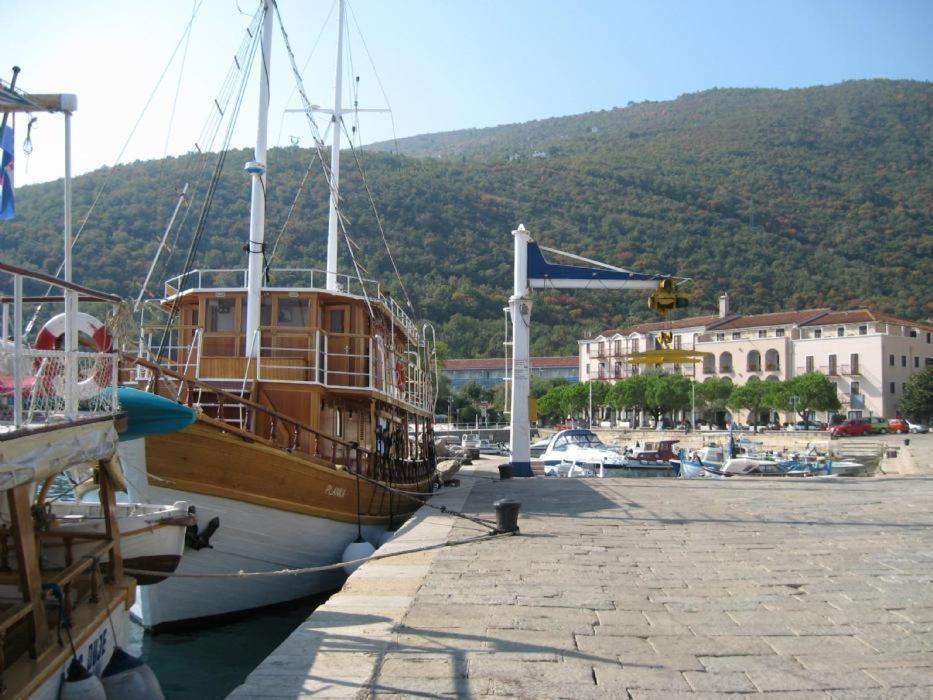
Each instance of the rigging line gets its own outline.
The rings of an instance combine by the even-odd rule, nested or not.
[[[323,151],[324,143],[317,125],[312,116],[313,109],[303,85],[303,80],[298,70],[290,40],[281,17],[277,3],[273,2],[273,7],[277,16],[281,33],[298,91],[304,108],[305,114],[320,161],[322,172],[331,194],[336,194],[335,199],[339,199],[339,195],[336,191],[336,184],[333,179]]]
[[[322,24],[321,29],[301,69],[300,74],[304,74],[325,32],[329,26],[329,22],[332,15],[337,4],[337,0],[332,3],[329,11]],[[283,127],[286,113],[283,111],[280,121],[279,132],[276,139],[276,144],[281,145],[281,134]],[[284,104],[288,105],[297,90],[297,86],[292,89]],[[279,16],[280,26],[282,23],[281,16]]]
[[[177,83],[168,125],[166,132],[166,137],[163,150],[163,159],[160,168],[160,178],[161,180],[165,159],[167,154],[179,97],[180,89],[182,83],[188,50],[190,43],[191,32],[188,32],[186,37],[180,65]],[[193,15],[196,8],[194,3],[192,11]]]
[[[260,42],[260,33],[256,32],[254,36],[247,66],[243,73],[239,89],[234,101],[233,110],[229,118],[228,126],[223,145],[217,159],[215,168],[204,199],[199,217],[185,263],[181,279],[183,284],[192,267],[206,224],[207,217],[210,211],[223,168],[229,149],[238,116],[243,103],[243,98],[249,79],[257,46]],[[163,356],[169,336],[171,327],[177,317],[180,306],[180,294],[177,294],[171,308],[168,321],[164,327],[156,360],[160,361]]]
[[[104,176],[91,204],[84,216],[77,231],[72,238],[70,246],[74,248],[80,237],[115,171],[115,166],[122,158],[168,71],[182,43],[189,34],[198,12],[203,4],[204,0],[196,0],[196,4],[191,17],[182,34],[172,51],[167,62],[148,97],[138,117],[114,162],[108,171]],[[28,336],[35,324],[44,306],[39,304],[22,333],[24,337]],[[54,276],[58,277],[62,274],[65,264],[64,259],[59,266]],[[49,296],[54,289],[54,285],[49,285],[44,296]]]
[[[181,221],[177,227],[169,250],[160,267],[164,272],[160,276],[164,277],[172,262],[179,239],[186,229],[186,225],[194,203],[198,200],[198,194],[204,174],[210,161],[209,155],[224,120],[217,115],[215,104],[223,105],[221,110],[225,113],[234,94],[236,83],[232,80],[241,69],[241,65],[246,62],[247,55],[256,33],[256,28],[261,14],[261,7],[254,14],[234,57],[234,62],[224,79],[215,99],[211,104],[207,118],[195,145],[197,153],[189,160],[186,171],[194,181],[190,196],[186,198],[184,211]],[[198,146],[198,142],[206,144],[204,151]]]
[[[378,85],[389,112],[393,135],[393,139],[396,149],[396,155],[398,152],[398,140],[393,111],[386,92],[373,59],[369,51],[366,41],[353,10],[352,6],[348,4],[351,18],[358,32],[366,55],[372,68]]]
[[[411,312],[416,315],[412,302],[402,279],[396,262],[390,248],[380,216],[360,158],[359,149],[355,148],[351,141],[350,149],[361,175],[361,179],[374,215],[376,223],[397,279],[405,296],[406,302]],[[341,126],[345,127],[341,122]]]

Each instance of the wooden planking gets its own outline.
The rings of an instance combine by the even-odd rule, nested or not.
[[[356,522],[356,479],[351,473],[296,455],[256,443],[250,443],[199,422],[180,432],[147,437],[146,452],[149,472],[158,479],[159,485],[212,495],[345,522]],[[373,496],[372,491],[384,489],[361,481],[361,500],[364,505],[373,502],[378,508],[363,520],[371,525],[388,523],[388,501]],[[396,503],[396,513],[411,513],[418,507],[418,502],[406,501]],[[419,483],[402,486],[409,490],[429,490],[430,477]]]
[[[100,484],[99,494],[100,502],[102,507],[107,538],[113,542],[109,555],[108,571],[111,582],[120,582],[123,577],[123,561],[120,544],[120,530],[115,510],[116,502],[114,486],[110,476],[105,466],[101,463],[97,471]]]
[[[13,488],[8,491],[8,500],[12,524],[15,531],[14,541],[17,551],[20,583],[24,602],[32,606],[30,655],[35,658],[48,646],[50,634],[46,619],[46,614],[43,599],[41,573],[31,510],[31,497],[34,484],[28,483]]]

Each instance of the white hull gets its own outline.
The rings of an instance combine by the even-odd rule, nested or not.
[[[121,553],[126,568],[153,569],[169,572],[176,568],[185,550],[185,525],[171,523],[182,521],[188,516],[187,503],[182,502],[163,507],[144,504],[116,504],[117,520],[121,536]],[[101,533],[105,532],[105,525],[100,504],[96,502],[74,502],[58,501],[51,506],[52,515],[56,518],[56,529],[87,531]],[[50,567],[65,567],[64,545],[45,543],[42,549],[43,559]],[[73,558],[79,558],[95,546],[94,542],[79,542],[74,545]],[[139,580],[140,585],[159,582],[145,577]]]
[[[215,516],[220,517],[220,527],[210,540],[211,548],[187,550],[176,573],[192,574],[261,571],[321,566],[341,561],[344,549],[357,535],[356,525],[273,509],[233,500],[181,492],[149,485],[152,499],[185,500],[196,504],[199,524],[202,528]],[[338,588],[346,578],[343,570],[322,573],[254,578],[198,578],[170,577],[156,586],[140,588],[133,613],[147,629],[168,623],[237,612],[297,599]],[[363,526],[363,537],[376,545],[383,528]]]

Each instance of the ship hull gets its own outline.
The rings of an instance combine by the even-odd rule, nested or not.
[[[357,537],[357,525],[279,510],[235,500],[150,486],[151,498],[185,500],[197,504],[197,515],[202,527],[214,517],[220,517],[220,526],[210,539],[210,548],[186,550],[176,574],[234,574],[241,571],[265,571],[322,566],[341,561],[344,548]],[[155,586],[138,589],[138,601],[132,611],[141,624],[150,629],[200,618],[225,615],[285,602],[338,589],[346,578],[343,569],[322,573],[246,578],[192,578],[173,576]],[[362,528],[364,538],[376,545],[384,527],[368,525]]]
[[[179,433],[146,437],[144,450],[139,439],[120,445],[121,459],[127,467],[132,499],[151,503],[185,501],[195,505],[201,532],[216,516],[220,525],[203,549],[187,549],[176,573],[158,585],[141,590],[133,615],[148,629],[206,617],[221,616],[298,599],[339,588],[346,576],[341,568],[328,572],[256,577],[236,577],[237,572],[273,571],[324,566],[342,562],[344,549],[357,537],[359,526],[365,539],[377,546],[382,533],[404,520],[420,503],[396,495],[345,470],[239,438],[199,423]],[[418,482],[394,483],[403,490],[429,492],[432,479],[425,478]],[[222,578],[205,574],[225,574]]]

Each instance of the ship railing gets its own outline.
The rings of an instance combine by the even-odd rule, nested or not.
[[[428,397],[431,389],[428,375],[424,372],[414,351],[398,352],[386,347],[382,340],[367,335],[331,333],[319,330],[303,339],[292,336],[271,342],[288,344],[262,344],[256,366],[257,379],[268,381],[318,384],[325,387],[369,390],[420,410],[428,410]]]
[[[148,389],[152,393],[171,396],[177,383],[183,386],[180,402],[194,408],[201,408],[200,420],[216,426],[233,435],[289,452],[301,452],[325,459],[336,465],[342,465],[367,477],[390,481],[419,481],[429,477],[433,468],[428,459],[426,441],[415,452],[406,441],[401,441],[410,451],[401,455],[389,455],[317,429],[312,426],[262,404],[190,376],[186,376],[140,357],[123,352],[122,360],[129,365],[140,364],[148,369],[154,379]],[[226,410],[242,409],[246,417],[242,426],[233,425],[223,420]],[[211,405],[197,405],[198,397],[211,396]]]
[[[168,279],[164,285],[164,295],[169,298],[187,290],[198,289],[247,289],[247,269],[218,268],[214,269],[197,269]],[[337,291],[372,300],[382,304],[411,338],[419,338],[418,329],[406,311],[379,282],[350,275],[336,273]],[[327,271],[310,268],[271,268],[268,272],[269,280],[262,289],[307,289],[327,291]]]
[[[62,341],[63,349],[39,350],[29,348],[26,339],[28,317],[39,319],[50,318],[70,308],[65,320],[76,319],[80,308],[101,318],[115,305],[122,301],[119,297],[68,282],[49,275],[0,262],[4,292],[0,297],[2,308],[2,327],[0,331],[0,431],[15,430],[82,418],[111,415],[119,411],[116,391],[118,359],[116,353],[89,351],[83,343],[93,343],[93,339],[81,337],[75,329],[71,349]],[[30,291],[41,290],[42,294],[26,294],[26,284]]]

